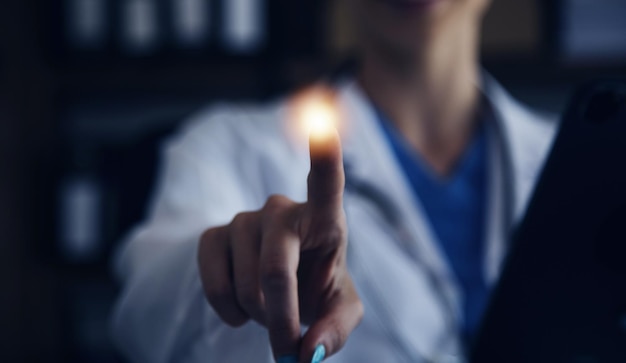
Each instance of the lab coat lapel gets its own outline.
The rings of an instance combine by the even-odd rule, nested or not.
[[[540,172],[548,154],[558,128],[555,121],[544,115],[540,116],[531,112],[513,99],[489,74],[483,73],[480,87],[487,98],[492,112],[492,121],[490,127],[490,145],[489,192],[487,224],[487,241],[484,270],[487,283],[493,284],[497,281],[508,250],[508,245],[513,229],[522,219]]]
[[[505,164],[509,162],[508,158],[507,145],[503,145],[503,141],[499,136],[502,129],[500,117],[492,113],[488,120],[487,130],[488,138],[488,154],[487,205],[485,222],[486,240],[483,268],[485,280],[489,286],[493,285],[497,279],[506,252],[506,239],[509,228],[509,203],[511,203],[509,190],[513,185],[506,185],[509,165]]]

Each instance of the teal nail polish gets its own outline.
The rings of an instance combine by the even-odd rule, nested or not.
[[[320,363],[324,360],[326,355],[326,351],[324,345],[318,345],[315,350],[312,358],[311,363]]]
[[[296,356],[285,356],[278,358],[278,359],[276,363],[298,363],[298,357]]]

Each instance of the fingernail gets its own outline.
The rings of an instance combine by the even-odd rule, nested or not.
[[[275,363],[298,363],[298,357],[294,355],[290,356],[285,356],[278,358],[277,362]]]
[[[312,358],[311,363],[320,363],[324,360],[326,353],[325,346],[321,344],[317,346],[315,350]]]

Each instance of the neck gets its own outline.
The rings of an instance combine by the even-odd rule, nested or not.
[[[425,42],[419,51],[403,54],[374,47],[365,49],[365,56],[359,75],[359,82],[374,104],[382,110],[415,150],[419,152],[435,171],[441,175],[447,174],[452,170],[471,139],[476,126],[474,115],[478,99],[478,79],[477,34],[469,32],[464,29],[438,34],[438,38]]]

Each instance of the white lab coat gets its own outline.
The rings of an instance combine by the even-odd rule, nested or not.
[[[115,268],[123,283],[123,290],[114,311],[112,330],[116,344],[131,362],[161,363],[170,362],[236,363],[273,362],[267,332],[253,321],[236,330],[223,324],[206,301],[199,281],[196,252],[199,236],[207,228],[228,223],[237,212],[260,209],[269,195],[283,194],[297,201],[306,200],[306,180],[309,164],[306,142],[288,135],[292,125],[286,116],[286,101],[264,106],[215,106],[198,115],[183,132],[166,144],[159,185],[147,220],[132,233],[120,252]],[[398,213],[400,220],[392,224],[374,199],[347,189],[344,200],[349,229],[348,264],[365,308],[364,318],[343,349],[327,362],[371,363],[463,362],[457,327],[461,322],[461,289],[447,264],[421,207],[412,197],[412,192],[378,125],[372,108],[355,82],[349,81],[339,87],[338,98],[347,126],[342,136],[345,161],[349,164],[346,179],[364,181],[380,193]],[[506,249],[504,219],[509,206],[516,222],[521,217],[556,130],[556,124],[520,106],[492,79],[485,77],[481,88],[495,110],[501,132],[490,132],[489,183],[487,241],[484,275],[491,284],[496,281]],[[502,171],[506,161],[510,163],[509,173]]]

